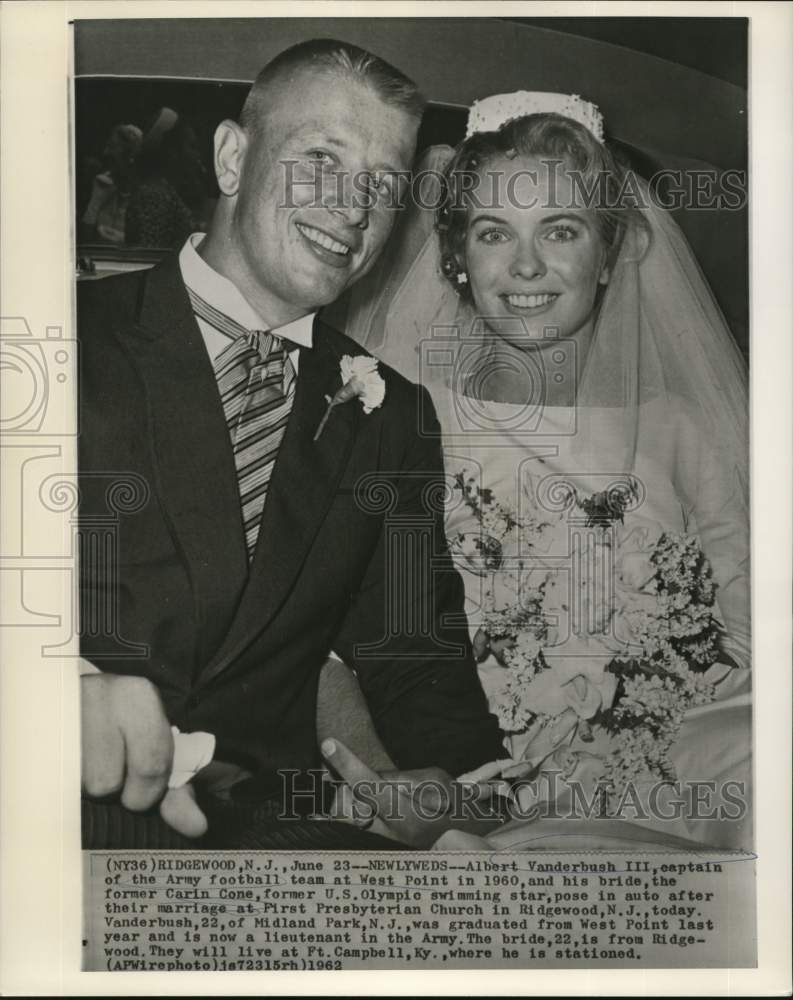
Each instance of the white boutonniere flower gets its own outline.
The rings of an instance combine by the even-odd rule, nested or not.
[[[378,371],[378,361],[372,357],[364,356],[353,357],[346,355],[341,358],[340,368],[343,385],[333,397],[325,396],[328,406],[314,436],[315,441],[319,438],[334,407],[358,397],[361,401],[364,413],[368,415],[375,409],[381,406],[385,397],[385,383]]]

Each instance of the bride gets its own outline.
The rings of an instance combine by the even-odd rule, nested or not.
[[[706,671],[716,700],[688,711],[671,755],[680,778],[716,780],[749,773],[749,670],[748,403],[744,364],[687,243],[671,217],[653,203],[648,186],[617,161],[604,141],[602,117],[594,106],[573,96],[521,92],[482,99],[471,110],[466,139],[452,156],[435,148],[425,163],[424,206],[440,159],[448,160],[432,206],[410,208],[400,238],[351,299],[346,330],[372,353],[430,390],[443,433],[445,463],[450,483],[468,484],[474,493],[536,516],[561,517],[559,498],[630,496],[634,522],[696,537],[712,569],[720,628],[716,661]],[[523,741],[507,740],[508,755],[553,770],[563,747],[566,773],[592,758],[590,719],[611,707],[616,689],[603,667],[613,656],[587,608],[575,615],[576,588],[592,585],[580,578],[582,556],[563,532],[543,550],[530,573],[554,567],[562,622],[542,653],[551,669],[529,692],[529,716],[573,720],[560,728],[528,726]],[[446,529],[466,584],[467,611],[483,686],[495,710],[505,690],[505,643],[487,633],[485,605],[499,576],[481,555],[493,546],[460,489],[450,490]],[[729,847],[746,842],[748,822],[730,824],[688,815],[663,831]]]

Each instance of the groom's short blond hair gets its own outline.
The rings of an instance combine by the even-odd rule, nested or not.
[[[344,78],[355,80],[371,88],[386,104],[399,108],[418,121],[422,116],[426,103],[416,84],[398,69],[379,57],[353,44],[331,39],[315,39],[297,44],[280,53],[261,70],[251,87],[240,115],[240,123],[250,133],[256,132],[264,121],[271,102],[272,89],[278,84],[286,83],[300,72],[310,70],[335,73]]]

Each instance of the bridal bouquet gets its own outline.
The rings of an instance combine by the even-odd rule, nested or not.
[[[482,581],[482,613],[473,648],[479,660],[494,651],[505,672],[491,703],[521,773],[536,772],[552,757],[566,778],[575,771],[581,756],[570,751],[574,740],[598,747],[599,778],[610,795],[619,796],[631,781],[676,779],[669,755],[687,708],[712,701],[715,693],[703,674],[717,658],[718,624],[714,616],[714,586],[709,565],[695,537],[669,531],[632,513],[637,492],[633,479],[585,498],[569,485],[560,509],[549,512],[530,497],[522,498],[520,511],[498,500],[492,491],[480,489],[463,469],[455,481],[475,530],[457,532],[450,540],[451,548]]]

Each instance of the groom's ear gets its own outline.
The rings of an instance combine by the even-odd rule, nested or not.
[[[237,194],[239,189],[241,172],[245,154],[249,143],[248,135],[238,123],[230,120],[224,120],[216,129],[214,137],[214,167],[218,185],[221,194],[229,197]]]

